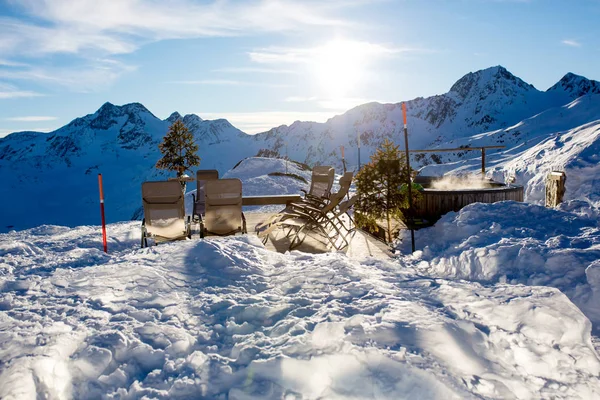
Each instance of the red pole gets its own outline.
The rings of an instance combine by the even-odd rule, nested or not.
[[[345,161],[344,146],[342,145],[343,146],[339,146],[341,147],[341,151],[343,167],[344,173],[346,173],[346,165]]]
[[[100,206],[101,214],[102,226],[103,244],[103,248],[105,253],[107,253],[107,246],[106,225],[105,221],[104,200],[103,186],[102,179],[102,174],[98,174],[99,191],[100,195]]]
[[[411,244],[412,252],[415,252],[414,222],[413,216],[412,201],[412,185],[409,153],[408,140],[407,117],[407,112],[406,105],[403,101],[402,106],[403,119],[404,127],[405,151],[406,157],[406,171],[407,175],[408,195],[409,206],[408,213],[409,220],[411,233]]]

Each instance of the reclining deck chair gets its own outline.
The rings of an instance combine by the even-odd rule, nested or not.
[[[304,242],[306,231],[314,230],[326,238],[335,248],[339,250],[349,245],[348,235],[353,231],[352,220],[348,214],[349,226],[344,225],[343,217],[358,199],[354,196],[345,201],[342,200],[348,195],[353,176],[353,172],[346,172],[340,179],[340,190],[330,196],[330,202],[320,204],[292,203],[286,209],[269,220],[269,224],[259,224],[256,229],[259,237],[263,237],[266,242],[270,233],[279,228],[288,228],[288,238],[293,231],[295,234],[290,245],[290,250]],[[342,245],[337,244],[341,239]]]
[[[192,217],[196,220],[197,216],[200,221],[205,213],[205,197],[204,188],[206,181],[211,180],[215,180],[219,178],[219,174],[217,170],[198,170],[196,174],[197,188],[196,195],[192,194],[194,202]]]
[[[310,201],[293,202],[287,205],[285,209],[272,216],[267,220],[254,226],[256,233],[260,236],[272,231],[271,226],[275,225],[279,222],[297,216],[298,212],[305,213],[323,212],[324,211],[328,212],[333,211],[348,193],[350,188],[353,176],[353,172],[347,172],[339,179],[340,188],[338,192],[330,195],[328,200],[314,198]]]
[[[167,241],[188,238],[190,237],[190,218],[185,218],[184,196],[180,182],[176,181],[154,181],[142,183],[142,198],[144,213],[144,217],[141,228],[142,232],[141,243],[141,248],[148,247],[147,238],[151,237],[157,241]]]
[[[242,182],[238,179],[221,179],[219,180],[210,180],[206,182],[204,187],[205,197],[205,215],[201,223],[201,237],[211,234],[223,236],[233,234],[237,232],[247,233],[245,216],[242,211]]]
[[[337,250],[341,250],[349,246],[351,238],[355,230],[354,222],[348,212],[359,197],[353,196],[347,200],[340,202],[336,209],[329,213],[309,213],[285,220],[280,223],[280,227],[288,229],[287,237],[290,237],[292,232],[294,233],[289,246],[290,251],[303,243],[309,231],[315,232],[328,241],[331,246]],[[348,220],[348,226],[344,220],[345,216]]]
[[[255,231],[258,232],[267,228],[279,220],[281,215],[292,211],[292,206],[300,204],[307,204],[314,205],[318,207],[323,207],[329,200],[335,176],[335,170],[329,166],[317,166],[313,168],[310,188],[308,192],[301,189],[305,194],[304,198],[300,199],[300,202],[289,203],[285,208],[267,220],[255,226]],[[342,182],[342,177],[339,181]]]
[[[329,199],[335,176],[335,170],[329,166],[315,166],[312,171],[310,191],[301,190],[305,193],[304,201],[313,202],[322,202]]]

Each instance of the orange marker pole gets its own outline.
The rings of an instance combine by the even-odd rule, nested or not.
[[[344,150],[344,145],[340,146],[341,150],[342,160],[343,166],[343,170],[345,174],[346,172],[346,166]]]
[[[100,204],[101,216],[102,226],[103,244],[103,248],[105,253],[107,253],[107,241],[106,228],[105,217],[104,200],[103,185],[102,178],[102,174],[98,174],[98,178],[100,198]]]
[[[407,120],[407,116],[406,105],[403,101],[402,106],[403,119],[404,127],[405,149],[406,155],[406,170],[407,176],[408,194],[409,208],[408,212],[411,234],[411,238],[412,252],[414,253],[415,249],[414,226],[413,214],[412,199],[412,185],[410,163],[409,154],[408,139]]]

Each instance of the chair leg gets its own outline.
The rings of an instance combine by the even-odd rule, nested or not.
[[[147,247],[147,243],[145,223],[145,217],[142,222],[141,231],[141,248]]]

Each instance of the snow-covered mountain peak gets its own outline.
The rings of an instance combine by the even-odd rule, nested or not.
[[[182,119],[185,125],[188,126],[189,129],[190,125],[202,123],[204,120],[197,115],[195,114],[186,114]]]
[[[167,118],[164,120],[172,124],[173,123],[179,119],[183,118],[182,117],[180,113],[176,111],[175,111]]]
[[[574,99],[587,94],[600,94],[600,82],[588,79],[582,76],[569,72],[557,83],[547,90],[548,92],[565,93],[569,98]]]
[[[500,92],[507,96],[512,96],[518,91],[530,91],[536,89],[531,85],[526,83],[522,80],[511,73],[505,68],[500,66],[493,67],[469,73],[461,78],[451,87],[450,92],[456,94],[462,100],[469,98],[474,98],[481,100],[493,93]]]

